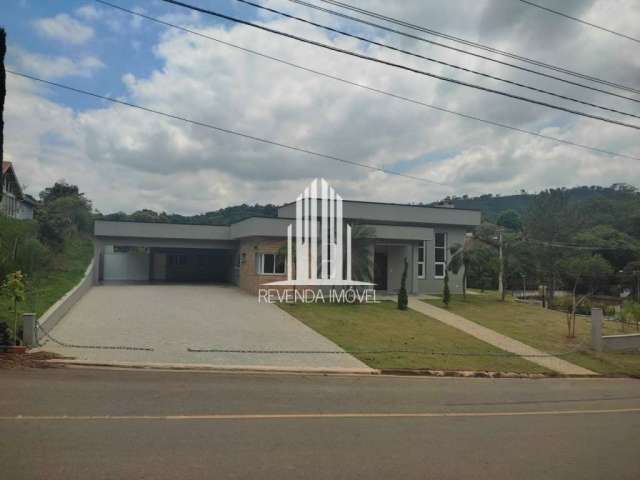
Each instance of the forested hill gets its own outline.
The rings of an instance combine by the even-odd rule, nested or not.
[[[501,212],[508,210],[513,210],[517,212],[521,215],[525,213],[537,195],[523,191],[522,190],[521,194],[504,196],[488,194],[477,197],[469,197],[465,195],[461,197],[448,197],[442,202],[451,203],[457,208],[461,208],[481,210],[485,219],[491,221],[495,221]],[[573,203],[596,198],[601,198],[613,200],[618,198],[634,190],[634,187],[624,184],[615,184],[610,187],[592,186],[583,186],[571,188],[564,188],[558,189],[566,192],[569,202]]]
[[[130,214],[119,212],[104,215],[99,213],[96,218],[105,220],[168,223],[228,225],[253,216],[273,217],[277,215],[277,206],[271,204],[263,205],[257,204],[253,205],[243,204],[191,216],[162,212],[157,212],[147,209],[138,210]],[[477,197],[469,197],[465,195],[460,197],[448,197],[442,201],[448,203],[453,203],[456,208],[476,209],[482,211],[485,218],[490,221],[495,221],[500,213],[507,210],[513,210],[523,216],[537,195],[522,191],[521,194],[504,196],[488,194]],[[558,189],[567,192],[569,203],[575,203],[595,198],[602,198],[608,200],[618,200],[631,192],[635,191],[634,187],[624,184],[615,184],[610,187],[588,186]]]
[[[200,214],[189,216],[171,213],[162,212],[158,212],[148,209],[139,210],[129,214],[122,212],[118,212],[105,215],[101,214],[96,215],[96,219],[116,221],[129,221],[153,223],[207,224],[210,225],[229,225],[250,217],[275,217],[277,214],[277,206],[269,204],[265,205],[256,204],[252,205],[243,204],[228,207]]]

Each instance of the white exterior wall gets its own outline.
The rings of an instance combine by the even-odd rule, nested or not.
[[[145,252],[130,252],[104,253],[104,272],[103,277],[104,281],[149,281],[149,267],[150,255]]]

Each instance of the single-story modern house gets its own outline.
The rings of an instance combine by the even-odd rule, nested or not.
[[[228,282],[254,293],[264,284],[286,279],[286,260],[287,228],[296,221],[296,205],[294,201],[279,208],[277,218],[251,217],[228,226],[107,221],[96,221],[94,226],[96,268],[94,268],[94,282]],[[392,292],[399,290],[404,266],[404,258],[408,260],[407,289],[409,293],[441,292],[450,247],[464,242],[465,234],[481,223],[480,211],[440,207],[432,207],[344,200],[342,206],[344,222],[349,225],[360,225],[368,237],[358,239],[360,247],[366,249],[363,257],[368,260],[376,290]],[[462,274],[450,275],[450,287],[453,292],[462,290]]]

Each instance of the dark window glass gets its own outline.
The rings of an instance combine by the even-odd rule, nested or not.
[[[424,277],[424,264],[418,264],[418,277]]]
[[[440,277],[441,275],[443,278],[444,274],[444,265],[442,264],[436,264],[435,267],[435,275]]]
[[[272,254],[265,254],[264,256],[263,273],[274,273],[274,255]]]
[[[424,247],[419,247],[418,250],[418,262],[423,262],[424,260]]]
[[[441,248],[436,248],[435,251],[435,261],[438,262],[444,262],[445,260],[445,250]]]
[[[285,274],[285,256],[283,255],[276,255],[275,273],[281,274]]]
[[[436,233],[435,236],[435,246],[438,247],[444,247],[445,245],[445,233]]]

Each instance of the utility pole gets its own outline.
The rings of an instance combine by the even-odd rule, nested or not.
[[[498,233],[499,251],[499,271],[498,288],[500,300],[504,301],[504,285],[503,281],[504,271],[503,243],[503,232],[501,229]]]
[[[4,108],[6,93],[6,74],[4,62],[6,53],[6,33],[4,29],[0,27],[0,201],[2,200],[4,180],[2,170],[2,164],[4,160]]]

